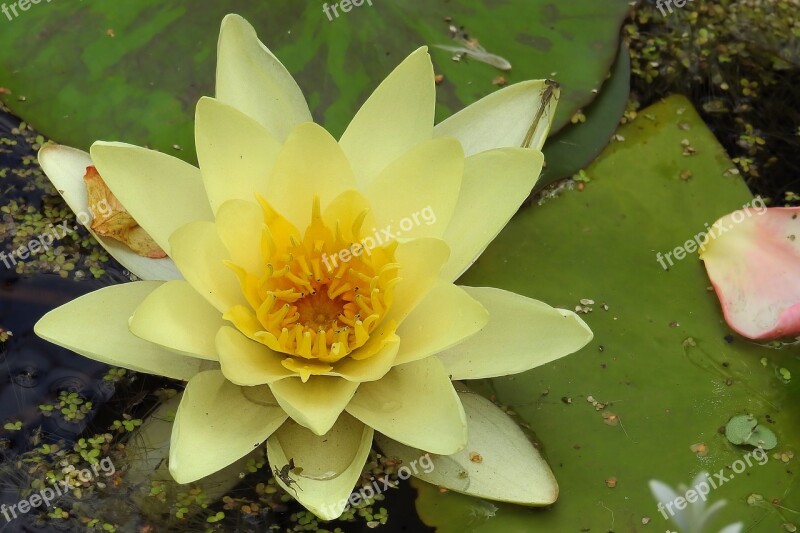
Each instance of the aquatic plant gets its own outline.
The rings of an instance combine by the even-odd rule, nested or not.
[[[460,287],[453,284],[509,220],[532,189],[543,164],[541,151],[559,94],[558,84],[548,81],[521,82],[494,93],[434,127],[434,72],[425,47],[416,51],[398,66],[367,100],[339,141],[313,121],[296,82],[243,18],[232,15],[224,19],[219,43],[216,98],[201,98],[196,109],[198,169],[168,155],[121,143],[95,142],[89,155],[54,145],[41,149],[41,165],[75,212],[89,206],[82,175],[93,164],[120,204],[170,257],[161,259],[141,257],[100,236],[107,250],[140,277],[171,281],[145,281],[103,288],[46,314],[34,328],[39,336],[89,357],[130,369],[189,381],[175,418],[168,469],[179,483],[199,481],[243,457],[266,440],[269,463],[278,483],[317,516],[329,520],[341,515],[371,449],[374,431],[414,449],[445,456],[460,453],[471,439],[509,440],[506,457],[527,482],[509,495],[504,479],[484,473],[482,495],[528,505],[547,505],[558,497],[554,476],[514,424],[499,427],[493,406],[462,401],[451,380],[479,379],[521,372],[572,353],[591,341],[592,333],[576,314],[499,289]],[[448,485],[461,490],[464,481],[456,477]],[[296,464],[304,472],[291,477]]]

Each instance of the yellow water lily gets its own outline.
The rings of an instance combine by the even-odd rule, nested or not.
[[[41,149],[40,164],[74,211],[86,211],[86,190],[79,185],[87,167],[94,164],[113,194],[169,257],[145,259],[100,236],[101,243],[143,281],[103,288],[50,312],[36,324],[37,335],[88,357],[114,365],[188,381],[171,433],[169,470],[179,483],[193,482],[222,469],[266,442],[270,466],[279,471],[291,460],[304,471],[293,479],[291,491],[302,504],[325,520],[339,517],[366,461],[373,439],[399,457],[428,452],[464,464],[470,479],[444,468],[416,474],[463,492],[530,505],[553,503],[558,491],[552,473],[516,425],[495,406],[452,381],[495,377],[525,371],[581,349],[593,336],[577,315],[503,290],[458,286],[453,283],[476,259],[528,196],[544,164],[540,149],[549,130],[557,95],[552,83],[528,81],[498,91],[434,127],[435,84],[432,63],[425,47],[413,52],[375,90],[338,141],[314,121],[299,87],[279,60],[258,40],[254,29],[242,18],[231,14],[223,20],[218,52],[216,98],[201,98],[196,113],[197,168],[165,154],[117,142],[96,142],[88,154],[55,144]],[[477,449],[482,461],[463,459]]]

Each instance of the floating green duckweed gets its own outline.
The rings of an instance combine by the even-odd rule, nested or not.
[[[4,247],[0,249],[0,268],[12,270],[19,274],[55,273],[62,277],[78,280],[88,278],[100,278],[106,273],[105,266],[109,259],[108,254],[79,223],[75,216],[62,200],[39,166],[35,154],[46,140],[27,123],[23,122],[7,134],[0,133],[0,152],[11,158],[11,166],[0,170],[0,234],[5,236]],[[39,236],[52,235],[57,236],[45,250],[37,240]]]

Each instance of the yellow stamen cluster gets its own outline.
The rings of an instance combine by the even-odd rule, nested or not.
[[[292,355],[283,365],[296,370],[305,367],[305,373],[322,373],[331,369],[331,365],[364,345],[385,316],[392,303],[393,289],[399,280],[397,273],[399,265],[393,262],[395,245],[390,245],[349,255],[346,262],[336,260],[342,250],[357,250],[366,211],[357,216],[350,227],[343,227],[339,220],[333,229],[327,226],[321,215],[319,199],[314,200],[310,224],[302,237],[294,226],[276,212],[265,200],[259,198],[264,214],[261,254],[266,265],[263,274],[257,276],[234,264],[228,263],[237,275],[250,307],[237,306],[224,315],[244,333],[274,350]]]

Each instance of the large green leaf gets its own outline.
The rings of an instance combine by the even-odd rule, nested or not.
[[[134,2],[83,1],[32,4],[11,21],[1,18],[0,47],[0,84],[12,92],[2,97],[13,110],[56,141],[85,149],[96,139],[121,140],[173,153],[194,162],[192,119],[197,98],[213,94],[216,41],[220,22],[225,13],[238,12],[250,20],[266,42],[303,86],[315,117],[338,135],[376,84],[411,51],[423,44],[453,45],[445,17],[462,26],[489,51],[510,60],[514,70],[504,75],[509,82],[548,77],[558,80],[564,88],[553,131],[562,127],[577,109],[588,105],[605,78],[616,54],[621,22],[630,6],[626,0],[501,0],[487,3],[481,0],[375,0],[329,21],[320,2],[223,0],[202,2],[141,0]],[[455,63],[450,52],[434,48],[430,49],[437,71],[446,77],[439,89],[439,120],[494,90],[492,80],[501,73],[494,67],[472,60]]]
[[[767,349],[730,333],[700,261],[694,253],[665,271],[655,257],[682,245],[722,215],[741,207],[752,198],[740,178],[726,171],[734,166],[685,98],[673,97],[642,112],[635,122],[618,130],[624,141],[612,143],[587,171],[591,180],[583,192],[567,191],[560,197],[520,213],[462,280],[467,285],[494,285],[574,310],[582,298],[595,301],[585,319],[595,333],[595,340],[583,351],[525,374],[493,380],[498,400],[510,406],[533,428],[560,485],[560,499],[551,509],[538,511],[446,493],[421,482],[417,508],[424,520],[442,532],[463,531],[496,532],[663,531],[669,529],[647,487],[651,478],[671,484],[689,483],[699,471],[723,472],[732,479],[711,493],[710,500],[729,500],[710,532],[741,519],[755,531],[779,531],[783,522],[798,522],[799,498],[796,488],[796,457],[786,464],[771,455],[796,449],[800,440],[800,390],[796,378],[787,384],[775,370],[785,366],[795,377],[800,371],[797,348]],[[733,476],[728,466],[753,448],[733,446],[720,430],[736,414],[753,414],[777,435],[778,443],[763,466],[756,464]],[[752,506],[745,502],[751,494],[761,494],[766,501]],[[708,454],[701,458],[689,447],[703,442]],[[697,153],[685,156],[687,142]],[[793,511],[773,507],[772,500]]]

